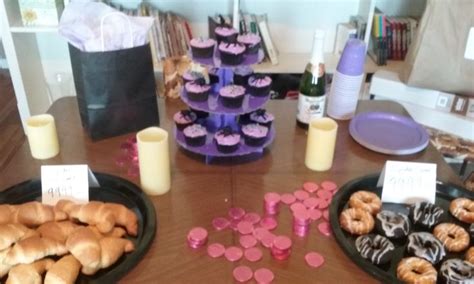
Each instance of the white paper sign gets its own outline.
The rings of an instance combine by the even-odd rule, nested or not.
[[[89,180],[91,180],[91,186],[98,186],[97,181],[87,165],[50,165],[41,167],[42,204],[55,205],[59,200],[64,199],[70,200],[79,203],[85,203],[89,201]]]
[[[380,176],[377,186],[383,186],[382,193],[382,202],[400,203],[407,204],[412,204],[420,201],[424,201],[434,203],[436,195],[436,164],[428,163],[403,162],[395,161],[387,161],[385,166]]]
[[[469,59],[474,60],[474,27],[471,27],[469,31],[464,57],[467,59]]]

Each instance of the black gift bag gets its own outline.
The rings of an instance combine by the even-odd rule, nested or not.
[[[97,140],[140,130],[153,125],[159,125],[159,118],[157,100],[155,92],[156,88],[150,46],[144,45],[115,51],[95,52],[84,52],[69,44],[69,50],[81,121],[83,126],[92,140]]]

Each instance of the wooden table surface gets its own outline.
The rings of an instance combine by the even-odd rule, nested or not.
[[[312,172],[304,166],[304,155],[306,139],[305,131],[297,127],[295,121],[296,101],[270,101],[266,109],[275,115],[276,137],[275,141],[259,160],[237,165],[220,163],[207,165],[198,157],[188,155],[177,146],[170,134],[170,148],[172,175],[172,187],[169,193],[158,197],[150,197],[156,209],[158,224],[155,240],[143,259],[120,282],[129,283],[233,283],[232,269],[241,264],[247,264],[253,269],[264,267],[270,268],[275,274],[275,283],[377,283],[375,279],[357,267],[341,250],[333,237],[323,237],[312,223],[309,235],[302,239],[291,234],[291,215],[286,207],[278,215],[279,226],[274,233],[290,235],[293,240],[293,252],[287,261],[278,261],[271,258],[269,250],[263,249],[264,255],[261,261],[253,263],[243,260],[233,264],[223,258],[213,259],[207,256],[206,249],[190,250],[185,242],[188,231],[195,226],[202,226],[210,230],[209,242],[220,242],[226,246],[238,245],[238,235],[229,231],[215,232],[211,225],[212,218],[226,215],[229,208],[238,206],[250,211],[262,213],[263,195],[267,192],[292,192],[306,181],[320,182],[329,179],[341,186],[352,179],[369,174],[380,172],[386,160],[398,160],[436,163],[438,179],[461,185],[461,181],[431,144],[425,150],[413,155],[395,156],[376,153],[361,146],[352,139],[348,130],[349,121],[339,121],[339,127],[333,167],[328,172]],[[20,182],[40,176],[40,166],[58,164],[88,164],[92,170],[117,175],[139,185],[139,179],[129,177],[124,169],[114,164],[115,160],[120,154],[120,146],[128,137],[133,137],[133,133],[96,142],[90,140],[81,127],[75,97],[61,98],[53,104],[49,111],[55,118],[60,142],[61,151],[57,157],[43,161],[35,160],[31,157],[27,141],[22,145],[0,175],[0,189],[5,189]],[[161,127],[173,133],[172,114],[186,106],[179,101],[159,101]],[[393,102],[383,101],[364,101],[359,104],[358,112],[373,110],[388,111],[408,115],[401,106]],[[305,265],[304,255],[310,251],[317,251],[325,257],[325,264],[316,270]]]

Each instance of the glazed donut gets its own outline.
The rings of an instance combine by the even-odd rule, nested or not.
[[[376,228],[379,232],[383,233],[384,236],[391,238],[399,238],[406,237],[410,231],[410,222],[407,215],[400,213],[387,210],[381,210],[376,216],[375,224]]]
[[[467,223],[474,223],[474,201],[471,200],[466,198],[458,198],[451,201],[449,209],[452,215],[461,221]]]
[[[468,234],[464,228],[455,224],[451,223],[441,223],[434,228],[433,234],[436,238],[442,242],[446,249],[450,252],[458,252],[462,251],[467,248],[470,242],[470,238]]]
[[[441,267],[439,272],[445,283],[467,284],[470,283],[472,284],[474,281],[474,266],[468,262],[460,259],[449,259],[444,261]]]
[[[423,258],[434,264],[435,264],[442,260],[446,254],[443,244],[430,233],[424,232],[417,232],[409,235],[407,249],[409,253],[421,258]]]
[[[346,231],[352,234],[359,235],[368,234],[374,227],[374,220],[371,214],[368,212],[358,208],[349,208],[342,211],[340,215],[339,220],[341,227]]]
[[[430,228],[434,225],[438,223],[441,216],[444,212],[442,208],[436,205],[430,203],[424,202],[419,202],[414,204],[410,208],[410,217],[414,225],[417,224],[426,227]]]
[[[416,257],[407,257],[409,258],[404,258],[398,263],[397,270],[397,278],[401,280],[406,283],[432,283],[436,283],[437,279],[437,272],[431,263],[423,259]]]
[[[361,190],[356,192],[352,194],[349,200],[349,207],[354,208],[359,208],[369,212],[370,214],[374,215],[378,213],[381,209],[382,204],[380,198],[374,193],[369,191],[365,191]]]
[[[472,245],[467,251],[465,255],[465,260],[469,262],[474,265],[474,248]]]
[[[377,265],[387,263],[393,256],[393,252],[395,247],[391,241],[387,238],[380,235],[375,235],[372,234],[368,235],[363,235],[358,237],[355,242],[356,249],[360,253],[363,258],[367,259],[373,263]]]

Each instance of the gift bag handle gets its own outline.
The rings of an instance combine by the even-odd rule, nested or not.
[[[130,19],[127,16],[120,12],[112,12],[102,16],[100,25],[101,33],[101,43],[102,51],[105,51],[104,35],[103,26],[105,18],[109,17],[107,16],[116,15],[125,18],[128,24],[128,28],[130,36],[130,44],[129,48],[132,48],[133,46],[133,36],[132,32]]]

